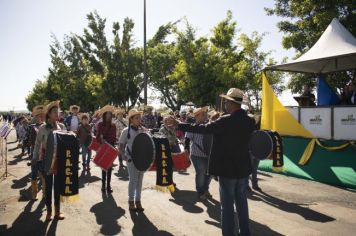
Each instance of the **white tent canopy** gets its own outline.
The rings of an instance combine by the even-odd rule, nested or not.
[[[319,39],[310,50],[292,62],[279,65],[275,65],[267,67],[265,69],[291,72],[312,73],[323,74],[332,72],[356,69],[356,39],[338,20],[334,18],[325,31]]]

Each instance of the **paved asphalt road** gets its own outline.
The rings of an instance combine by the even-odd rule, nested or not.
[[[191,166],[186,173],[174,173],[174,179],[179,189],[174,194],[158,192],[154,189],[156,172],[146,172],[144,180],[142,203],[146,210],[141,214],[130,213],[128,209],[127,198],[128,175],[126,170],[119,172],[115,166],[112,183],[114,191],[112,195],[106,195],[101,193],[100,169],[92,165],[91,173],[80,175],[80,201],[73,203],[62,203],[62,210],[66,216],[66,220],[44,223],[45,207],[43,201],[30,202],[30,169],[27,165],[27,156],[22,157],[12,134],[8,141],[8,171],[15,176],[0,179],[0,235],[100,235],[217,235],[221,235],[220,222],[220,209],[218,189],[218,183],[213,180],[211,184],[211,192],[214,199],[203,202],[197,201],[194,189],[194,170]],[[351,191],[310,181],[263,172],[259,172],[260,185],[264,192],[252,192],[248,193],[249,201],[250,223],[252,235],[356,235],[356,193]],[[1,157],[0,175],[4,172],[4,161]]]

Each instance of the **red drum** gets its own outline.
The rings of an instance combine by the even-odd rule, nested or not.
[[[101,145],[98,141],[94,135],[92,138],[92,140],[89,146],[89,149],[94,151],[98,151],[98,149],[99,149]]]
[[[174,170],[179,171],[186,170],[191,164],[189,157],[185,152],[180,152],[182,153],[172,153],[172,157],[173,165]],[[152,165],[149,170],[150,171],[155,171],[156,169],[156,164],[154,161]]]
[[[183,152],[179,153],[172,153],[173,167],[176,171],[186,170],[191,164],[189,157],[186,152]]]
[[[103,143],[105,144],[101,145],[99,149],[97,150],[96,155],[93,161],[95,164],[101,168],[106,171],[113,166],[113,163],[116,158],[117,158],[119,151],[108,143]]]

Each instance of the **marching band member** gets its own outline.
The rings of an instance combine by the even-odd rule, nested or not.
[[[157,122],[156,117],[153,115],[152,110],[153,112],[153,107],[151,106],[146,106],[144,110],[144,115],[142,117],[142,124],[145,128],[149,129],[153,129],[156,128]]]
[[[40,126],[36,139],[33,156],[33,160],[43,160],[45,176],[45,183],[46,189],[45,193],[46,206],[47,210],[46,221],[52,220],[52,188],[54,192],[55,219],[64,220],[64,215],[60,211],[60,194],[59,177],[57,176],[58,168],[55,150],[54,149],[54,145],[53,130],[66,130],[65,126],[61,123],[58,122],[59,116],[59,101],[55,101],[48,104],[46,108],[45,117],[45,123]]]
[[[34,123],[30,125],[29,130],[29,141],[30,149],[31,171],[31,182],[32,196],[32,200],[37,200],[38,186],[37,180],[38,178],[38,174],[40,174],[40,176],[42,187],[42,196],[44,199],[45,195],[45,175],[43,167],[43,161],[41,160],[35,160],[33,155],[37,134],[40,127],[43,123],[44,121],[44,117],[45,107],[41,105],[40,105],[33,107],[32,115],[34,118]]]
[[[71,105],[70,108],[71,115],[67,117],[64,121],[64,123],[68,131],[72,131],[76,133],[78,129],[80,121],[79,117],[78,116],[79,110],[80,112],[80,107],[76,105]]]
[[[119,108],[115,113],[116,115],[115,126],[116,124],[116,136],[118,141],[120,137],[123,130],[128,126],[128,122],[127,121],[123,116],[125,111]],[[122,153],[119,153],[118,157],[119,159],[119,168],[123,168],[124,167],[123,162]]]
[[[128,197],[129,211],[144,211],[141,202],[141,195],[144,172],[137,169],[132,161],[131,157],[132,149],[132,145],[135,138],[139,133],[143,131],[141,127],[141,114],[143,113],[135,109],[131,109],[128,114],[129,126],[122,131],[119,142],[120,152],[125,154],[125,160],[127,161],[127,165],[129,176]]]
[[[109,105],[106,105],[101,109],[100,113],[102,116],[102,120],[98,125],[97,130],[97,134],[96,136],[100,144],[106,142],[113,146],[115,146],[116,140],[116,127],[114,123],[112,122],[113,114],[114,110],[115,112],[115,107]],[[112,168],[113,167],[109,168],[107,172],[103,170],[102,171],[102,192],[108,191],[106,192],[111,193],[113,192],[113,191],[111,187],[111,180]]]
[[[208,165],[208,154],[204,149],[203,143],[203,139],[204,135],[202,134],[187,132],[185,136],[187,141],[185,143],[185,148],[186,152],[190,153],[190,158],[193,164],[196,174],[195,178],[196,186],[196,190],[198,194],[198,198],[201,200],[205,200],[208,198],[212,197],[209,191],[209,187],[211,180],[211,176],[207,175]],[[206,118],[208,107],[201,107],[203,108],[198,108],[194,110],[193,114],[195,121],[197,125],[203,124],[206,122]]]
[[[82,161],[83,171],[88,170],[86,171],[90,171],[90,161],[92,153],[90,149],[88,148],[90,144],[92,136],[92,130],[90,125],[89,124],[89,119],[88,114],[82,114],[80,117],[81,124],[78,129],[78,135],[80,144],[82,151]]]
[[[165,135],[169,142],[169,143],[171,150],[172,153],[179,153],[181,152],[176,134],[176,130],[167,122],[168,120],[166,116],[163,120],[163,124],[161,130],[160,128],[159,132]]]

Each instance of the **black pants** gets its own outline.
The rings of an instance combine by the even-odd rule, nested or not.
[[[104,188],[105,186],[106,182],[109,187],[111,182],[112,168],[109,168],[107,172],[106,173],[103,169],[102,172],[102,184]]]
[[[45,176],[46,190],[45,194],[46,205],[47,209],[52,210],[52,187],[54,190],[54,205],[59,208],[60,206],[60,200],[59,177],[56,175],[51,174]]]

